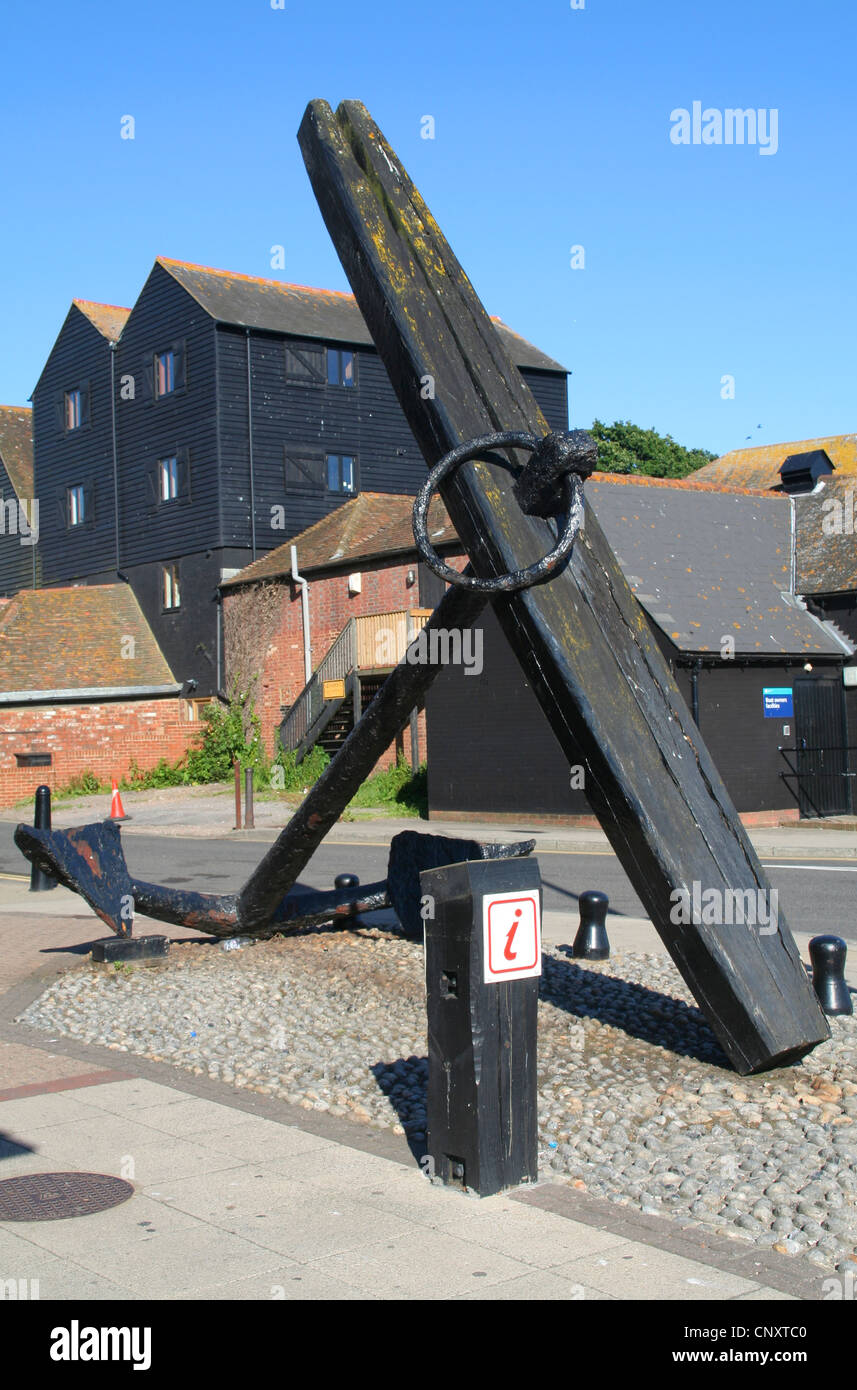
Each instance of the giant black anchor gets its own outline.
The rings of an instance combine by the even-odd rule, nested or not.
[[[595,515],[587,509],[585,526],[570,556],[547,581],[501,592],[492,599],[493,611],[569,763],[584,767],[587,798],[672,958],[739,1072],[791,1062],[830,1034],[808,982],[783,912],[772,935],[703,922],[674,922],[675,890],[690,892],[695,881],[720,893],[768,893],[768,880],[703,740]],[[321,99],[308,105],[297,137],[319,206],[381,360],[429,468],[462,441],[501,428],[542,436],[547,427],[543,416],[431,211],[365,106],[346,100],[335,111]],[[550,522],[524,506],[525,495],[492,460],[466,461],[439,485],[453,524],[480,580],[532,565],[556,539]],[[538,220],[538,197],[529,214]]]
[[[240,892],[226,895],[181,890],[134,879],[126,865],[119,828],[111,820],[64,831],[18,825],[14,842],[31,862],[79,895],[118,936],[131,937],[135,913],[223,938],[238,934],[261,937],[322,922],[344,922],[391,905],[409,935],[421,933],[419,872],[450,863],[530,854],[533,840],[503,845],[405,831],[392,840],[386,881],[323,893],[288,895],[305,865],[384,751],[403,727],[441,667],[435,663],[409,660],[410,647],[348,738]],[[583,430],[538,437],[521,431],[486,434],[450,452],[431,473],[414,504],[414,529],[417,546],[434,569],[447,570],[429,545],[424,519],[433,489],[444,476],[470,459],[491,457],[512,471],[522,508],[532,514],[564,517],[561,534],[550,553],[530,567],[506,574],[476,578],[471,571],[447,573],[454,582],[433,613],[417,642],[431,651],[430,632],[469,626],[492,594],[529,587],[548,579],[567,559],[582,521],[582,485],[596,461],[595,443]],[[499,449],[527,449],[533,456],[523,469],[493,452]]]

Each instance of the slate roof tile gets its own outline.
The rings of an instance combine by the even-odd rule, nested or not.
[[[166,270],[216,321],[303,337],[333,340],[361,346],[375,346],[353,294],[250,276],[159,256],[156,263]],[[565,373],[565,368],[505,325],[499,318],[493,318],[498,334],[516,366]]]

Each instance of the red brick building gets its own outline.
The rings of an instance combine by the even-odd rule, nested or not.
[[[173,763],[184,755],[196,735],[195,709],[172,674],[128,585],[108,585],[19,592],[13,599],[0,599],[0,805],[8,806],[28,796],[43,782],[53,789],[67,784],[71,777],[89,770],[102,780],[125,775],[135,760],[141,769],[153,768],[162,757]]]
[[[365,708],[381,681],[404,652],[409,632],[419,629],[427,609],[420,596],[419,571],[411,526],[412,497],[364,492],[222,585],[227,681],[245,688],[255,676],[254,697],[266,750],[273,752],[277,730],[304,688],[306,655],[300,587],[292,578],[291,546],[296,548],[299,575],[308,581],[310,670],[316,670],[353,618],[354,666],[359,682],[358,709]],[[430,529],[435,546],[442,552],[461,551],[442,503],[434,501],[430,514]],[[408,739],[398,740],[379,763],[388,766],[400,751],[410,753]],[[424,715],[420,714],[418,759],[425,758]],[[344,717],[354,720],[353,698]],[[463,566],[463,558],[451,562]]]

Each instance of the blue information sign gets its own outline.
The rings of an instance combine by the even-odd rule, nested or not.
[[[765,718],[781,718],[787,716],[793,716],[793,688],[763,688],[763,710]]]

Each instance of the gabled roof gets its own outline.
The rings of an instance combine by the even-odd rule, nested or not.
[[[374,346],[369,330],[352,294],[249,276],[159,256],[155,262],[171,275],[201,306],[216,321],[246,328],[254,328],[306,338],[340,341],[358,346]],[[507,351],[516,365],[555,372],[566,372],[565,368],[495,318],[494,323]]]
[[[639,602],[681,652],[720,654],[724,636],[733,638],[735,655],[776,656],[784,654],[845,656],[848,651],[825,624],[812,616],[791,595],[791,527],[789,498],[784,494],[694,485],[692,481],[596,473],[587,481],[585,493]],[[297,546],[300,573],[310,575],[396,556],[399,563],[417,559],[411,524],[413,498],[364,492],[224,583],[223,588],[284,577],[291,571],[290,545]],[[429,515],[429,533],[435,548],[461,547],[443,504],[435,497]]]
[[[813,492],[795,495],[796,574],[795,585],[799,594],[830,594],[857,590],[857,477],[832,475],[825,478]]]
[[[32,429],[32,411],[29,407],[0,406],[0,460],[4,466],[17,497],[28,500],[33,498],[34,475]]]
[[[416,554],[411,520],[414,500],[411,496],[364,492],[353,498],[283,545],[269,552],[221,586],[225,588],[287,576],[291,571],[291,546],[296,545],[299,573],[306,574],[394,556]],[[459,541],[443,504],[436,496],[429,507],[429,535],[435,548]]]
[[[586,482],[585,494],[603,528],[635,596],[665,634],[683,652],[720,654],[724,637],[733,638],[735,655],[773,656],[786,653],[843,656],[846,650],[825,625],[802,608],[791,595],[791,516],[788,496],[694,486],[690,480],[632,480],[598,473]]]
[[[175,688],[177,684],[129,585],[113,584],[22,591],[0,607],[0,699],[16,694],[124,689],[138,688],[140,693]],[[123,659],[122,652],[128,650],[128,638],[133,639],[133,660]]]
[[[821,450],[825,451],[837,473],[857,474],[857,434],[846,434],[730,451],[695,472],[692,477],[702,483],[715,483],[765,489],[777,488],[781,485],[780,468],[789,456]]]
[[[131,311],[127,308],[74,298],[73,305],[85,315],[97,330],[109,341],[115,341],[119,338]]]
[[[126,308],[78,299],[73,299],[56,339],[43,365],[38,379],[33,389],[32,396],[37,392],[59,343],[65,333],[70,321],[75,322],[75,315],[80,314],[108,342],[117,341],[132,310]]]

